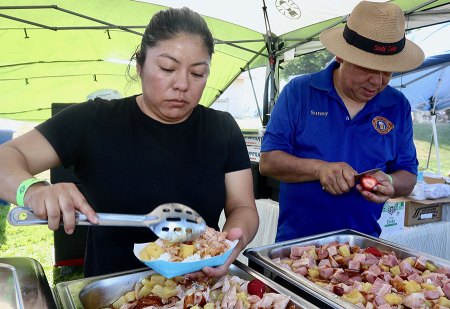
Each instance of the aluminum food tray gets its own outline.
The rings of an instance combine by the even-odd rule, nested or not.
[[[110,275],[88,278],[56,284],[56,290],[60,307],[64,309],[97,309],[105,307],[113,302],[126,293],[133,290],[136,283],[154,273],[156,271],[147,268],[129,272],[118,273]],[[236,260],[229,268],[228,274],[232,275],[236,275],[243,279],[249,280],[256,278],[263,282],[274,291],[291,297],[290,304],[294,304],[296,309],[317,309],[321,308],[314,305],[278,284],[263,276]]]
[[[285,282],[290,283],[293,287],[301,292],[311,295],[321,302],[326,306],[333,308],[359,308],[335,294],[317,285],[306,278],[287,269],[281,267],[273,262],[272,259],[289,257],[292,246],[304,246],[311,245],[320,246],[335,241],[342,243],[348,242],[351,245],[357,245],[362,248],[375,247],[381,250],[395,252],[399,258],[403,259],[412,256],[417,256],[421,255],[426,257],[439,267],[450,267],[450,262],[435,256],[398,245],[394,243],[377,238],[352,230],[341,230],[277,243],[270,245],[254,248],[249,248],[244,251],[244,255],[249,259],[250,263],[253,262],[262,267],[264,275],[274,280],[280,278]]]
[[[0,258],[0,308],[21,309],[32,309],[37,308],[56,309],[56,304],[54,300],[53,293],[48,283],[43,269],[40,263],[33,259],[25,257],[10,257],[8,258]]]

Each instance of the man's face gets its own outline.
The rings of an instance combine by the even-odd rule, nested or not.
[[[362,67],[341,59],[337,58],[338,62],[341,64],[339,70],[339,83],[341,86],[341,92],[347,97],[357,102],[365,103],[374,97],[386,88],[392,76],[392,72],[379,71]]]

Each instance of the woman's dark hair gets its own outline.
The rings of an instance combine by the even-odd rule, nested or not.
[[[204,19],[197,13],[186,7],[181,8],[169,8],[165,10],[157,12],[151,19],[144,32],[140,46],[135,55],[137,63],[142,67],[145,63],[147,48],[156,46],[159,42],[171,39],[182,33],[198,35],[203,39],[204,44],[208,51],[209,56],[211,57],[214,50],[214,39]]]

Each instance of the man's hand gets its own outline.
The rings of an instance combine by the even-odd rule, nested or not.
[[[361,184],[356,184],[356,189],[362,194],[364,198],[375,203],[380,204],[386,202],[389,198],[394,197],[394,189],[391,183],[389,177],[385,173],[380,171],[370,176],[375,178],[379,183],[373,187],[371,191],[365,190]]]
[[[354,175],[358,173],[351,167],[351,166],[344,162],[325,162],[317,169],[317,177],[321,184],[323,189],[324,190],[334,195],[342,194],[348,192],[351,188],[355,186],[355,182]]]

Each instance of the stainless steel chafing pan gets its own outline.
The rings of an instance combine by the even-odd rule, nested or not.
[[[46,308],[51,309],[57,308],[54,300],[52,291],[49,286],[42,266],[34,259],[23,257],[12,257],[8,258],[0,258],[0,308],[24,309]]]
[[[274,280],[282,279],[282,281],[292,285],[294,289],[311,295],[325,304],[334,308],[359,308],[354,305],[344,300],[340,297],[322,288],[306,278],[280,266],[274,263],[271,259],[289,257],[292,246],[305,246],[312,245],[319,246],[327,244],[334,241],[341,243],[347,242],[351,245],[356,245],[362,248],[375,247],[384,251],[394,251],[398,257],[402,259],[412,256],[417,256],[421,255],[426,257],[439,267],[445,266],[450,268],[450,262],[434,256],[398,245],[384,240],[351,230],[340,230],[334,232],[326,233],[298,239],[277,243],[261,247],[248,249],[244,251],[244,255],[249,258],[250,266],[253,262],[262,267],[264,275]]]
[[[112,303],[121,296],[127,292],[133,290],[136,283],[155,272],[147,268],[129,272],[119,273],[106,276],[101,276],[71,281],[57,284],[56,289],[59,302],[61,308],[66,309],[82,308],[89,309],[96,309],[104,307]],[[229,267],[229,275],[236,275],[243,279],[249,280],[256,278],[263,282],[274,291],[291,297],[291,302],[298,309],[308,308],[315,309],[320,309],[306,300],[294,294],[280,285],[259,274],[237,260],[236,262]]]

